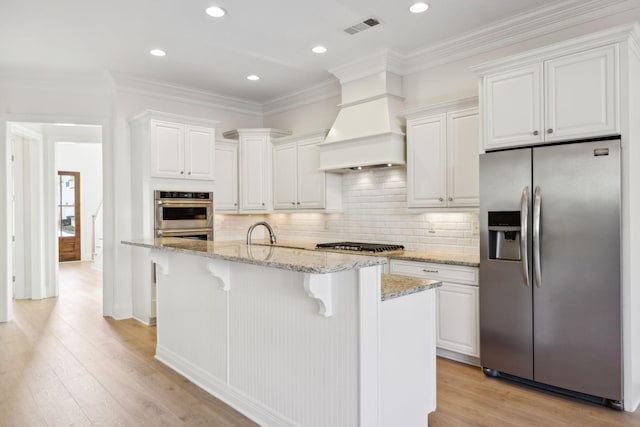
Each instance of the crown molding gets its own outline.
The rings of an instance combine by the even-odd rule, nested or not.
[[[467,33],[458,37],[418,50],[406,55],[402,75],[411,74],[515,44],[524,41],[625,11],[639,7],[636,0],[566,0],[538,8],[497,22],[493,24]]]
[[[261,103],[239,98],[222,95],[207,91],[178,85],[167,82],[148,80],[118,73],[110,72],[111,79],[116,92],[120,92],[134,94],[180,102],[188,104],[219,109],[244,114],[262,117],[263,112]]]
[[[633,23],[615,27],[605,30],[570,39],[539,48],[497,59],[473,66],[469,69],[478,75],[482,75],[488,72],[496,72],[502,70],[509,69],[515,66],[524,66],[557,56],[561,56],[573,53],[577,50],[585,50],[609,44],[628,41],[632,39],[634,34],[637,30],[639,24]]]
[[[478,106],[478,97],[476,96],[447,101],[434,104],[408,109],[400,113],[406,120],[411,120],[421,118],[423,117],[455,110],[459,110],[473,108]]]
[[[262,106],[265,118],[280,113],[314,103],[323,101],[332,98],[341,96],[341,88],[338,80],[332,79],[319,84],[266,102]]]

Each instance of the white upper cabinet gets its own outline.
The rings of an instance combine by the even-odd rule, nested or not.
[[[340,209],[342,200],[341,194],[341,175],[318,170],[320,161],[319,146],[324,140],[327,131],[323,130],[310,134],[280,139],[273,144],[273,186],[274,210],[320,209]]]
[[[479,206],[479,159],[478,155],[479,131],[479,117],[477,108],[465,109],[467,110],[455,111],[447,114],[447,201],[449,207],[462,206]]]
[[[618,49],[617,44],[587,51],[545,62],[545,78],[546,88],[545,133],[546,141],[565,140],[571,138],[578,138],[619,133],[618,115],[617,78],[617,65]]]
[[[216,147],[215,164],[216,176],[214,200],[214,204],[216,211],[232,211],[234,212],[238,210],[238,142],[232,142],[216,141]]]
[[[264,213],[272,211],[273,207],[272,186],[272,140],[278,138],[290,135],[288,131],[266,128],[254,128],[252,129],[240,129],[224,132],[224,138],[239,139],[239,168],[238,172],[239,192],[239,212],[254,213]]]
[[[429,117],[407,121],[407,163],[408,207],[433,207],[446,206],[446,114],[441,114]]]
[[[565,48],[561,55],[537,50],[533,58],[523,57],[521,66],[514,60],[496,66],[500,71],[492,72],[490,67],[479,67],[482,74],[481,89],[484,133],[483,148],[489,150],[616,134],[620,133],[619,116],[618,45],[606,45],[585,50],[577,48],[575,53],[567,54]]]
[[[297,194],[297,184],[298,180],[297,175],[297,147],[295,142],[273,146],[273,151],[274,177],[273,181],[274,187],[274,209],[295,209],[297,204],[299,204]]]
[[[151,162],[150,173],[151,177],[172,178],[180,178],[210,180],[215,179],[215,130],[211,128],[190,125],[159,120],[150,120],[150,142]]]
[[[479,171],[478,148],[479,133],[478,124],[478,110],[474,107],[421,117],[407,119],[407,203],[409,207],[475,207],[479,205]],[[470,103],[455,101],[451,106],[465,105]],[[441,110],[449,108],[445,105],[435,108]],[[423,114],[429,114],[430,109],[422,109]],[[414,117],[421,114],[414,112],[410,115]]]
[[[542,110],[541,63],[523,68],[485,77],[485,92],[484,100],[486,107],[485,118],[487,141],[485,148],[494,147],[500,147],[515,144],[521,145],[536,144],[544,141],[544,135],[541,131],[542,125]]]

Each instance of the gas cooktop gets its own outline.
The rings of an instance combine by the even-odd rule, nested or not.
[[[331,249],[362,252],[381,252],[403,250],[404,246],[403,245],[387,244],[366,243],[356,242],[334,242],[332,243],[321,243],[316,245],[316,249]]]

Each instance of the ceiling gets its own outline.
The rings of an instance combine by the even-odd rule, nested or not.
[[[353,60],[377,53],[386,48],[405,55],[520,13],[554,3],[576,4],[576,0],[426,0],[431,6],[425,14],[411,14],[408,10],[411,0],[136,0],[1,0],[0,5],[0,69],[90,72],[105,71],[150,80],[161,81],[263,103],[334,79],[328,70]],[[371,17],[377,18],[382,24],[355,35],[349,35],[342,30]],[[205,14],[204,10],[212,4],[227,9],[226,17],[216,19]],[[319,55],[310,51],[317,43],[326,46],[329,52]],[[168,55],[160,58],[149,55],[149,49],[162,48]],[[247,81],[248,74],[260,75],[260,81]]]

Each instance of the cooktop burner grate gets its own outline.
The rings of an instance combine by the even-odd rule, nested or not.
[[[362,252],[381,252],[403,250],[404,246],[403,245],[389,244],[364,243],[358,242],[334,242],[332,243],[321,243],[316,245],[316,249],[332,249]]]

